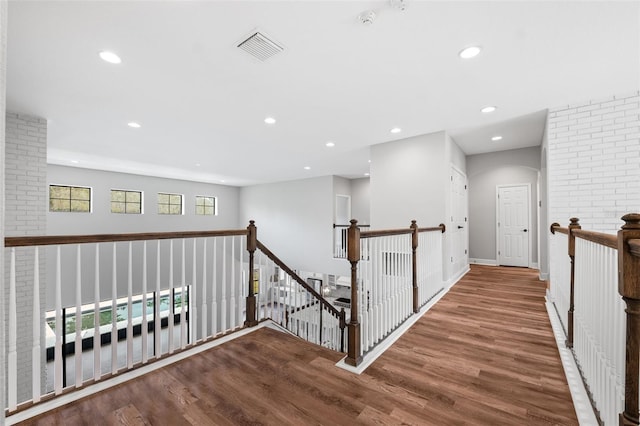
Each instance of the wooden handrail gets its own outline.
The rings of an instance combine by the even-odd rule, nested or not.
[[[278,266],[288,274],[299,284],[304,288],[323,304],[332,314],[338,318],[341,316],[341,311],[339,311],[311,287],[300,277],[263,244],[257,239],[257,248]]]
[[[333,228],[348,228],[352,225],[334,224],[333,223]],[[359,227],[364,228],[368,228],[371,226],[369,225],[358,225]]]
[[[360,232],[360,238],[362,239],[367,238],[371,238],[385,236],[399,235],[408,234],[412,234],[414,231],[410,228],[403,228],[401,229],[375,230],[376,231],[364,231]]]
[[[418,228],[417,232],[419,233],[426,232],[430,232],[439,231],[443,233],[447,232],[446,231],[446,225],[442,223],[436,227]]]
[[[553,234],[555,234],[555,232],[559,232],[563,234],[568,235],[569,233],[569,229],[565,227],[560,227],[562,226],[558,223],[553,223],[550,227],[550,232]]]
[[[116,242],[154,240],[189,238],[198,238],[248,235],[248,230],[243,229],[239,230],[198,231],[150,233],[110,234],[78,235],[38,236],[5,237],[5,247],[17,247],[74,244]]]
[[[616,235],[602,233],[593,231],[589,231],[580,229],[575,229],[571,232],[578,238],[596,243],[610,248],[617,249],[617,239]]]

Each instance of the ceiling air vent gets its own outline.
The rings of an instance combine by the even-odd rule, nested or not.
[[[283,47],[265,35],[259,32],[254,32],[253,34],[239,44],[238,47],[244,50],[261,61],[264,61],[278,53],[283,51]]]

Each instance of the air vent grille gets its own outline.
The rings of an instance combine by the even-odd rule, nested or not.
[[[237,45],[237,46],[261,61],[265,61],[276,54],[283,51],[283,47],[265,35],[259,32],[255,32],[249,37]]]

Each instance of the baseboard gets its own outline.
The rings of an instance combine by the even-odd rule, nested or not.
[[[537,262],[531,262],[529,268],[534,269],[539,269],[539,266]]]
[[[469,261],[472,264],[495,266],[497,265],[497,261],[494,259],[486,259],[470,258]]]
[[[540,272],[539,274],[539,278],[541,281],[545,281],[549,279],[549,273],[547,272]]]
[[[593,410],[579,371],[571,350],[566,347],[565,342],[566,338],[559,319],[554,308],[547,297],[546,304],[546,308],[552,328],[569,387],[577,417],[580,425],[589,426],[597,426],[598,423]]]

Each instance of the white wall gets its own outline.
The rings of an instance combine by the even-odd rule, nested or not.
[[[531,245],[530,260],[534,263],[538,262],[537,250],[538,244],[537,238],[538,232],[537,226],[538,198],[536,190],[540,165],[540,146],[520,149],[467,156],[467,169],[469,180],[469,215],[470,241],[469,246],[470,258],[485,261],[496,262],[496,223],[497,219],[496,206],[496,186],[507,184],[530,184],[531,191],[530,195]]]
[[[620,218],[627,213],[640,211],[640,92],[636,92],[550,109],[548,120],[548,142],[549,222],[557,222],[564,226],[568,225],[570,217],[578,217],[583,229],[611,233],[615,233],[623,223]]]
[[[347,260],[334,260],[332,251],[333,241],[334,195],[334,176],[325,176],[316,178],[244,187],[240,189],[240,222],[255,220],[258,228],[258,239],[293,269],[340,275],[346,275],[350,269]]]
[[[143,232],[160,232],[233,229],[245,228],[249,222],[238,223],[239,188],[234,187],[129,174],[53,165],[47,165],[48,184],[87,186],[92,188],[92,210],[91,214],[47,212],[47,233],[51,235]],[[143,191],[143,214],[115,214],[110,211],[110,189],[122,189]],[[158,215],[157,210],[157,192],[165,192],[183,194],[185,204],[184,215]],[[218,216],[205,216],[195,215],[195,195],[217,196]]]
[[[446,223],[446,203],[449,186],[447,182],[449,174],[449,165],[446,160],[445,132],[439,132],[371,146],[371,166],[370,187],[371,205],[370,216],[372,229],[384,229],[409,227],[413,219],[422,227],[436,226],[440,223]]]
[[[370,179],[368,178],[351,179],[352,212],[352,217],[358,220],[358,224],[370,224]]]
[[[549,278],[549,230],[550,223],[548,220],[548,133],[548,121],[546,121],[540,153],[540,180],[539,184],[540,196],[540,201],[538,210],[539,214],[539,222],[540,226],[539,233],[539,261],[540,279],[545,280]]]

